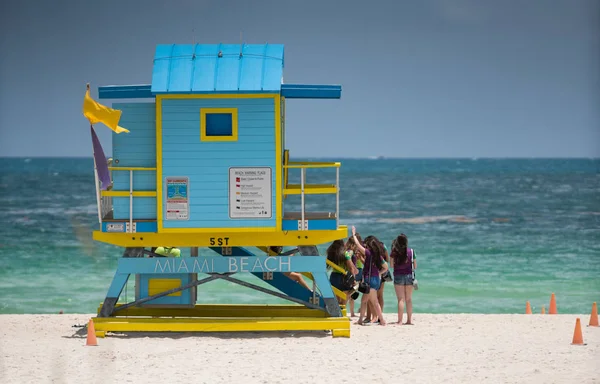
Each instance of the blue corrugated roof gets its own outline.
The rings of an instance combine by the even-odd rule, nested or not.
[[[168,93],[252,92],[280,92],[282,80],[284,48],[283,44],[208,44],[184,45],[173,44],[169,45],[158,45],[156,49],[153,67],[151,90],[153,94]]]

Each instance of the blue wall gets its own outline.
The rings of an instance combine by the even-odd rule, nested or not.
[[[163,228],[199,228],[272,227],[276,226],[275,147],[275,107],[273,98],[203,99],[166,99],[162,101],[162,139],[163,155],[162,178],[173,176],[189,176],[189,194],[190,207],[189,220],[163,220]],[[229,184],[229,167],[241,167],[239,166],[272,167],[272,219],[230,219],[228,202]],[[238,141],[228,142],[200,142],[200,108],[238,108]],[[163,202],[163,218],[166,216]]]
[[[145,103],[114,103],[112,107],[122,111],[120,125],[130,131],[129,133],[113,134],[113,166],[120,167],[156,167],[156,119],[155,102]],[[156,219],[156,198],[150,197],[135,197],[133,203],[133,218],[138,219]],[[133,171],[133,179],[134,191],[156,191],[156,171]],[[114,219],[129,219],[129,198],[119,197],[113,197]],[[129,190],[129,171],[112,171],[114,185],[113,190]],[[115,165],[117,158],[119,163]]]

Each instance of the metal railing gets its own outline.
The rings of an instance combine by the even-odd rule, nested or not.
[[[301,169],[300,180],[301,212],[301,230],[306,230],[305,219],[305,197],[307,189],[312,190],[310,194],[331,194],[335,193],[336,197],[336,209],[335,213],[336,229],[339,229],[339,193],[340,189],[339,184],[339,169],[342,163],[336,162],[293,162],[291,161],[284,165],[284,169]],[[306,184],[306,170],[310,168],[336,168],[336,181],[334,187],[319,185]],[[287,186],[285,184],[284,189],[284,193]]]
[[[133,171],[156,171],[156,168],[152,167],[112,167],[112,158],[107,161],[110,173],[111,185],[112,183],[112,171],[129,171],[129,191],[116,191],[112,190],[104,191],[100,189],[96,166],[95,167],[95,178],[98,209],[99,222],[102,226],[103,219],[113,210],[113,206],[112,197],[129,197],[129,230],[125,232],[133,232],[133,197],[151,197],[156,196],[156,191],[141,191],[135,192],[133,189]]]

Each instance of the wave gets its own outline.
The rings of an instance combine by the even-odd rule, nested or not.
[[[87,215],[97,213],[97,206],[98,205],[94,204],[87,205],[78,207],[45,207],[25,209],[9,209],[3,213],[5,214],[12,215],[25,216],[44,215],[61,216],[68,215],[85,214]]]
[[[394,214],[405,214],[410,212],[404,211],[398,211],[376,210],[350,210],[346,212],[348,215],[359,216],[373,216],[377,215]]]
[[[395,224],[400,223],[419,224],[423,224],[441,222],[470,223],[474,223],[478,221],[477,219],[471,218],[465,216],[449,215],[444,216],[427,216],[407,218],[381,218],[376,220],[381,223]]]

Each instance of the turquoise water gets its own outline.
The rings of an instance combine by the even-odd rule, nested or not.
[[[414,294],[415,311],[433,313],[522,313],[529,299],[535,312],[548,303],[551,293],[556,293],[559,313],[588,313],[594,301],[600,302],[600,159],[540,159],[530,160],[458,159],[429,160],[407,159],[343,160],[341,171],[341,224],[354,225],[362,235],[374,234],[387,244],[400,232],[406,233],[418,256],[420,290]],[[89,313],[94,311],[105,296],[123,249],[92,241],[90,232],[97,227],[92,159],[7,159],[0,159],[0,313]],[[201,286],[198,302],[225,303],[281,303],[279,299],[222,281]],[[332,197],[308,196],[307,210],[330,210],[336,207]],[[309,170],[307,176],[310,183],[335,181],[333,172]],[[385,288],[386,312],[393,312],[394,289]],[[298,211],[299,199],[286,199],[286,207]],[[131,302],[134,296],[134,286],[130,284],[124,293]],[[255,278],[248,276],[245,280],[257,282]],[[211,251],[200,252],[210,256]]]

